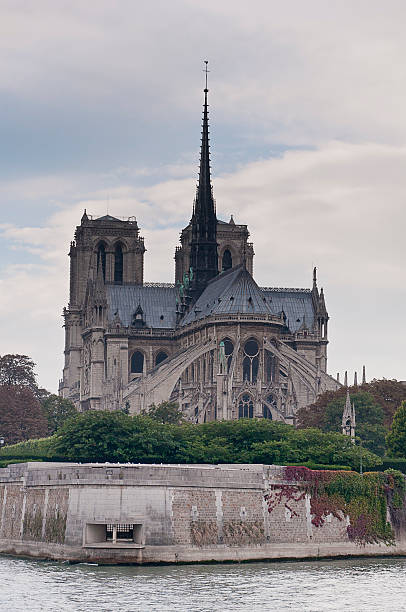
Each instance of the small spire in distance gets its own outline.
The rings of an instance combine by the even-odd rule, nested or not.
[[[317,270],[316,265],[313,269],[313,286],[314,288],[317,287]]]
[[[362,384],[365,384],[366,382],[366,376],[365,365],[363,365],[362,382]]]

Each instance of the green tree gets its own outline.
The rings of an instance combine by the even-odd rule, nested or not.
[[[350,394],[350,398],[355,407],[356,421],[356,433],[362,441],[364,447],[373,452],[382,456],[385,454],[385,438],[387,431],[383,425],[384,419],[384,412],[382,407],[374,398],[371,393],[359,390],[353,394]],[[341,431],[342,418],[345,402],[345,397],[341,396],[327,404],[325,411],[324,426],[323,431]]]
[[[394,415],[396,411],[404,400],[406,400],[406,387],[402,382],[392,379],[384,379],[378,380],[374,379],[371,382],[361,386],[361,389],[369,392],[374,397],[375,401],[382,406],[384,413],[384,425],[387,427],[391,427]]]
[[[362,440],[364,447],[374,453],[383,456],[385,452],[385,438],[388,431],[384,425],[385,415],[381,402],[376,400],[371,391],[365,391],[366,388],[371,389],[372,383],[364,386],[350,388],[350,400],[355,405],[356,421],[356,433]],[[337,391],[325,393],[311,406],[299,412],[299,427],[316,427],[325,432],[341,432],[342,417],[346,398],[347,389],[343,387]],[[377,384],[377,388],[382,388]]]
[[[396,412],[393,419],[392,429],[387,438],[387,443],[390,456],[406,458],[406,402],[404,400]]]
[[[38,389],[37,385],[36,376],[34,372],[35,364],[31,358],[25,355],[13,354],[6,354],[0,357],[0,385],[15,386],[25,386],[29,388],[34,392]]]
[[[394,413],[400,405],[403,400],[406,400],[406,386],[402,383],[393,379],[375,379],[370,382],[354,387],[350,387],[350,392],[352,399],[358,394],[367,393],[373,397],[374,401],[382,407],[383,411],[383,425],[387,428],[391,426]],[[297,424],[299,428],[317,427],[325,430],[326,409],[328,404],[339,398],[345,398],[347,389],[346,387],[341,387],[335,391],[328,391],[318,397],[317,401],[313,404],[298,411],[297,420]]]
[[[195,425],[190,423],[164,424],[145,415],[129,416],[120,411],[114,412],[95,411],[80,414],[74,419],[68,420],[54,436],[53,448],[56,456],[76,461],[127,461],[143,463],[289,463],[308,462],[358,467],[360,453],[362,452],[364,467],[380,465],[381,459],[364,448],[355,447],[347,436],[334,432],[324,433],[315,428],[296,430],[293,426],[261,419],[243,419],[232,421],[224,421]]]
[[[157,405],[152,404],[147,411],[143,413],[148,416],[155,421],[164,424],[180,424],[183,419],[183,414],[176,402],[164,401]]]
[[[130,446],[133,424],[131,418],[120,411],[113,412],[105,411],[87,411],[67,420],[57,432],[53,444],[53,449],[56,455],[73,461],[92,462],[127,462],[131,460]]]
[[[67,419],[77,416],[79,413],[72,402],[57,395],[51,394],[44,399],[42,403],[42,410],[48,422],[48,433],[52,434],[62,427]]]
[[[174,433],[174,426],[160,423],[148,416],[138,415],[132,417],[132,431],[128,443],[130,460],[134,462],[145,463],[169,463],[178,462],[179,443],[175,440]]]

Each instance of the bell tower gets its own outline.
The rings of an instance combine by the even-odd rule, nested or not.
[[[62,379],[59,386],[59,394],[79,404],[80,377],[83,343],[82,335],[85,327],[84,307],[89,283],[97,278],[106,284],[143,284],[144,256],[145,249],[144,240],[139,234],[139,228],[135,217],[130,217],[124,220],[108,215],[96,218],[88,215],[85,209],[80,225],[76,229],[74,239],[70,245],[70,278],[69,305],[63,310],[65,333],[65,362]]]

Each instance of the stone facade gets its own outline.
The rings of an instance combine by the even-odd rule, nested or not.
[[[211,186],[208,137],[207,94],[205,90],[201,163],[199,180],[191,221],[181,233],[181,243],[175,253],[175,284],[145,283],[143,277],[144,242],[134,216],[124,221],[109,215],[94,219],[85,211],[70,248],[70,294],[68,307],[64,309],[65,327],[65,365],[60,386],[61,395],[74,401],[79,409],[128,409],[135,414],[167,399],[178,402],[186,418],[193,422],[204,422],[218,419],[269,418],[294,423],[296,410],[313,402],[321,392],[338,388],[340,384],[327,374],[328,317],[323,290],[318,288],[315,269],[312,287],[307,289],[259,287],[253,277],[253,244],[249,242],[248,225],[236,224],[233,218],[227,223],[218,219]]]
[[[108,563],[145,563],[277,559],[356,555],[406,555],[405,524],[395,524],[396,543],[392,545],[356,545],[348,539],[346,517],[338,518],[327,516],[323,525],[313,526],[309,495],[300,494],[300,483],[284,481],[284,469],[278,466],[247,465],[191,466],[150,465],[29,463],[14,465],[0,470],[0,552],[54,559]],[[294,493],[286,498],[277,493],[292,487]],[[269,500],[273,509],[269,513]]]

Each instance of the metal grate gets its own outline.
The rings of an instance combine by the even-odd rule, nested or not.
[[[113,528],[116,527],[117,533],[117,540],[134,540],[134,524],[119,524],[115,525],[111,524],[106,524],[106,541],[113,541]]]

